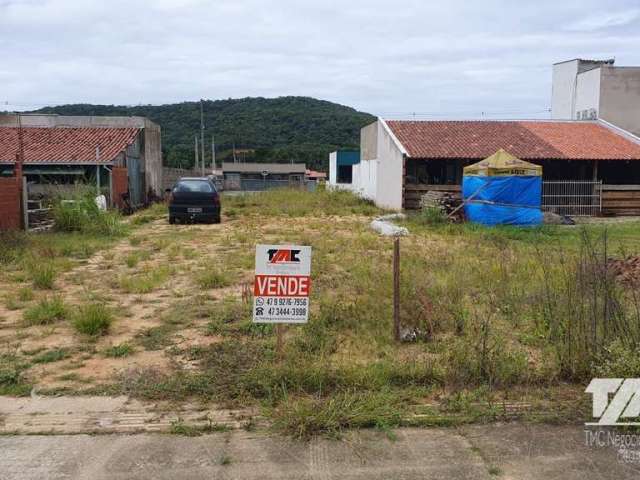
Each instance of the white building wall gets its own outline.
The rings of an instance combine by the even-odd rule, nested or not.
[[[354,191],[364,198],[374,201],[376,200],[376,180],[377,160],[362,160],[359,164],[354,166]]]
[[[575,102],[576,81],[579,64],[578,59],[559,63],[553,65],[552,80],[552,119],[570,119],[574,118],[575,110],[574,100]]]
[[[394,210],[402,210],[403,179],[403,170],[405,154],[406,153],[387,125],[381,118],[378,122],[377,162],[376,175],[376,188],[375,201],[378,206]]]
[[[329,186],[335,187],[337,183],[337,151],[335,151],[330,153],[329,158]]]
[[[600,100],[600,90],[601,68],[596,68],[584,72],[577,75],[576,83],[575,102],[574,114],[573,119],[585,120],[590,119],[596,119],[598,116]]]

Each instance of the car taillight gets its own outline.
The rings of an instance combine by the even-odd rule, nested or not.
[[[169,195],[168,200],[169,203],[173,203],[174,199],[174,196],[172,191]]]
[[[215,205],[219,205],[220,203],[220,199],[218,194],[215,194],[213,197],[213,204]]]

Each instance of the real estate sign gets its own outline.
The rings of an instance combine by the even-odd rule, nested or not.
[[[307,323],[309,313],[309,295],[311,284],[310,272],[311,260],[311,246],[275,245],[256,245],[254,293],[253,319],[254,323]]]

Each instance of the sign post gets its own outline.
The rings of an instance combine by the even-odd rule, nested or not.
[[[267,323],[276,324],[277,344],[278,355],[281,356],[283,343],[283,324],[291,323],[296,324],[307,323],[309,315],[309,296],[311,284],[310,270],[311,262],[311,246],[281,245],[256,245],[254,292],[253,323]]]
[[[395,236],[394,241],[393,268],[393,309],[394,337],[396,341],[400,341],[400,244],[399,237]]]

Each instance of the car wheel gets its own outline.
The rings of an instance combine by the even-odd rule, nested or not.
[[[219,216],[215,217],[213,223],[219,224],[220,222],[221,224],[221,218],[222,217]]]
[[[172,225],[176,223],[176,220],[174,216],[169,216],[169,224],[173,224]]]

